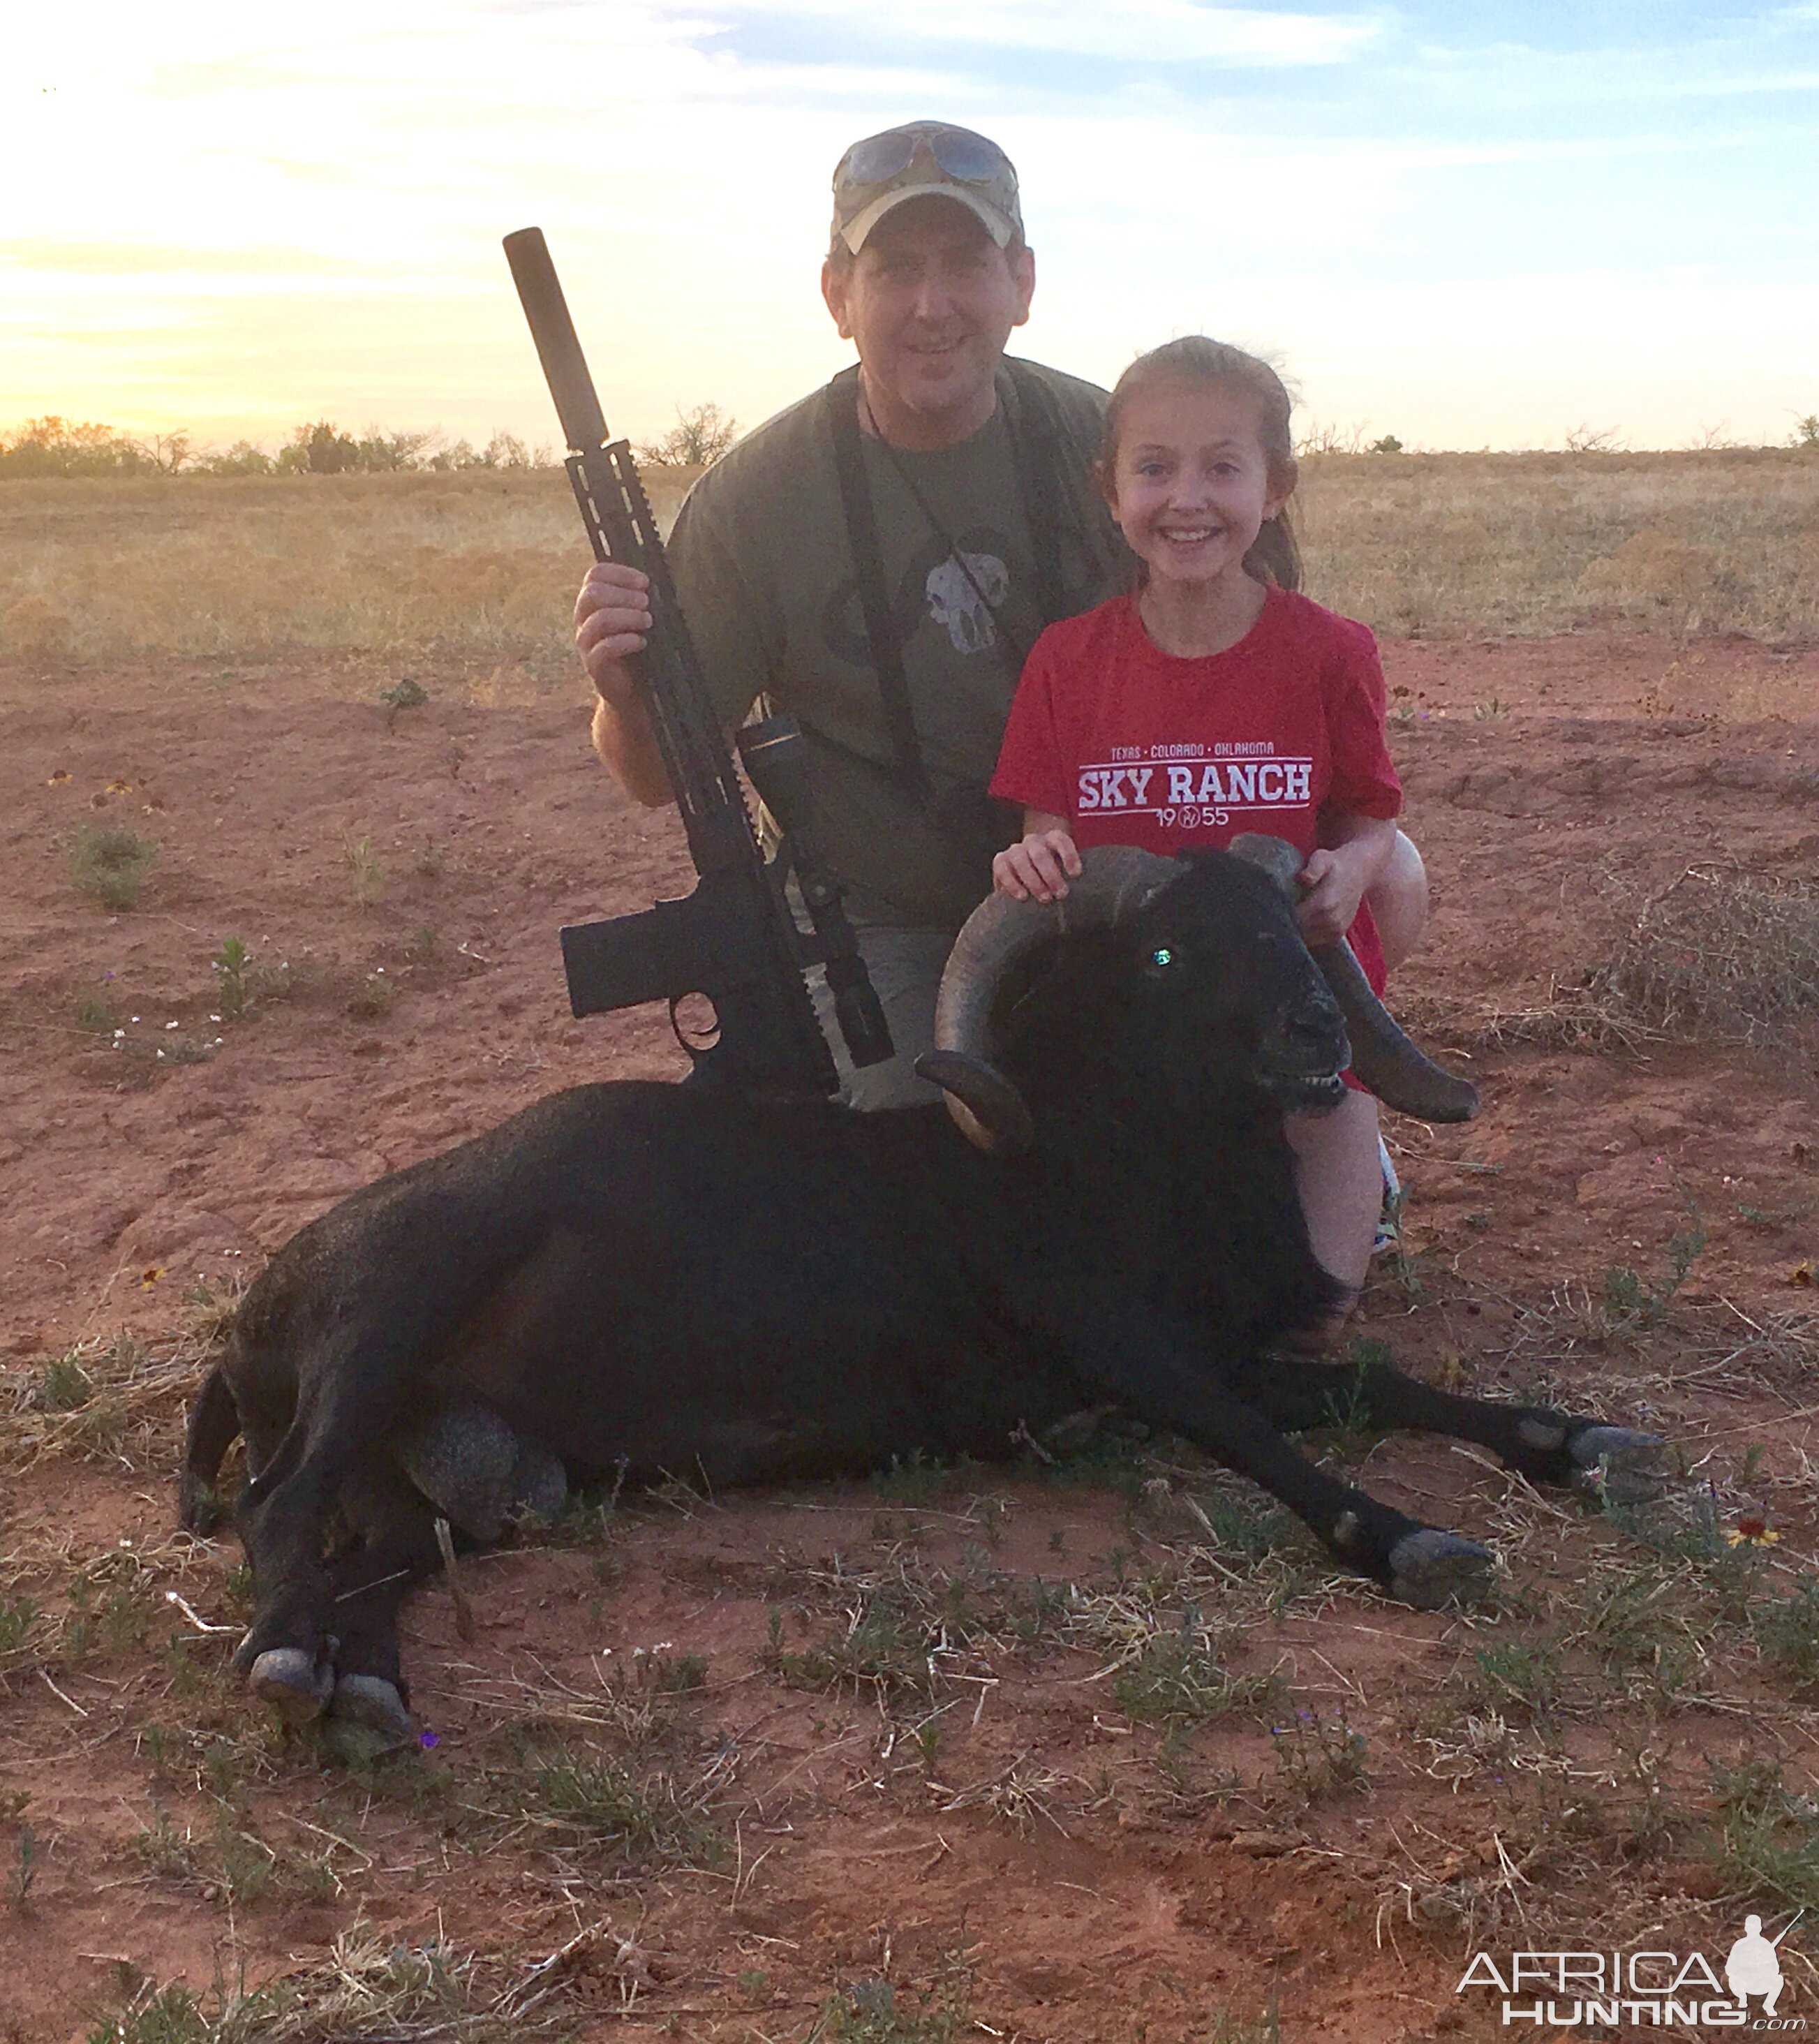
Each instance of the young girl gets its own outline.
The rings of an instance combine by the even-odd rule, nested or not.
[[[1131,843],[1163,854],[1222,846],[1247,830],[1281,836],[1305,854],[1299,920],[1312,945],[1348,936],[1373,987],[1418,942],[1426,919],[1426,882],[1415,847],[1396,830],[1402,793],[1386,747],[1383,678],[1371,632],[1295,594],[1299,563],[1285,509],[1296,481],[1287,393],[1269,365],[1230,345],[1189,336],[1142,355],[1122,376],[1109,402],[1098,480],[1143,573],[1137,591],[1046,630],[1032,649],[1014,701],[992,793],[1024,807],[1024,836],[994,862],[999,892],[1046,901],[1065,896],[1083,845]],[[1290,1115],[1285,1124],[1314,1254],[1355,1293],[1364,1276],[1387,1189],[1374,1097],[1354,1088],[1330,1115]]]

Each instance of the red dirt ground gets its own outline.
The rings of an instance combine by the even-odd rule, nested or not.
[[[970,1954],[972,2034],[1079,2043],[1193,2038],[1276,2003],[1294,2044],[1393,2044],[1494,2031],[1487,2002],[1453,1992],[1471,1946],[1460,1923],[1410,1913],[1407,1897],[1497,1861],[1499,1792],[1487,1777],[1447,1788],[1413,1764],[1407,1708],[1458,1662],[1460,1627],[1346,1588],[1276,1620],[1261,1651],[1373,1741],[1371,1792],[1308,1806],[1286,1796],[1264,1731],[1216,1726],[1172,1749],[1120,1712],[1083,1653],[957,1662],[938,1754],[925,1765],[868,1699],[781,1687],[754,1669],[772,1607],[798,1598],[807,1570],[905,1554],[1097,1585],[1171,1534],[1113,1493],[976,1470],[903,1503],[862,1485],[634,1508],[607,1546],[511,1551],[468,1570],[478,1635],[461,1641],[445,1588],[421,1593],[406,1625],[419,1711],[443,1742],[420,1769],[452,1774],[552,1681],[599,1696],[604,1660],[662,1642],[708,1661],[696,1729],[734,1758],[718,1810],[728,1856],[707,1871],[601,1869],[514,1838],[484,1850],[404,1797],[370,1792],[266,1736],[217,1672],[230,1640],[204,1635],[198,1717],[247,1749],[246,1821],[274,1850],[339,1838],[313,1890],[284,1879],[233,1911],[201,1881],[168,1877],[130,1844],[160,1808],[205,1831],[204,1773],[148,1748],[144,1728],[184,1718],[172,1656],[140,1639],[113,1659],[0,1681],[0,1875],[29,1821],[35,1871],[0,1901],[0,2035],[25,2043],[86,2034],[121,1958],[156,1979],[253,1978],[316,1961],[349,1923],[535,1959],[604,1915],[638,1954],[583,1981],[581,2035],[797,2039],[838,1982],[891,1977],[906,2006],[954,1953]],[[0,1397],[22,1412],[44,1363],[83,1339],[178,1327],[196,1284],[229,1285],[332,1201],[570,1082],[680,1070],[659,1016],[568,1017],[555,928],[684,889],[688,867],[671,823],[627,808],[593,762],[578,694],[419,675],[430,701],[390,713],[374,697],[393,674],[194,667],[83,677],[0,670],[7,885],[0,907]],[[1813,1385],[1721,1362],[1758,1326],[1807,1305],[1819,1142],[1809,1051],[1667,1043],[1598,1055],[1499,1040],[1485,1015],[1544,1005],[1609,943],[1611,884],[1635,893],[1701,860],[1819,878],[1819,654],[1595,637],[1387,646],[1411,822],[1436,880],[1433,940],[1392,991],[1440,1048],[1471,1059],[1486,1108],[1464,1131],[1395,1124],[1416,1281],[1376,1285],[1361,1327],[1422,1373],[1499,1391],[1567,1355],[1576,1402],[1650,1418],[1727,1471],[1749,1441],[1767,1445],[1744,1475],[1775,1501],[1781,1569],[1811,1562]],[[54,1570],[125,1550],[212,1623],[231,1623],[233,1549],[173,1535],[174,1394],[151,1472],[101,1454],[41,1459],[0,1491],[3,1573],[55,1601]],[[1671,1236],[1698,1222],[1707,1242],[1663,1327],[1638,1343],[1535,1348],[1614,1265],[1663,1279]],[[1481,1535],[1494,1527],[1510,1486],[1441,1443],[1393,1440],[1369,1458],[1379,1494]],[[1635,1927],[1721,1950],[1738,1927],[1707,1865],[1684,1855],[1633,1873]],[[111,916],[73,889],[64,845],[79,823],[131,827],[162,847],[138,907]],[[1673,1766],[1762,1746],[1745,1700],[1672,1719]],[[268,976],[256,1018],[224,1020],[213,959],[236,935]],[[1616,1535],[1568,1509],[1548,1566],[1613,1550]],[[1812,1777],[1810,1742],[1775,1731],[1790,1783]],[[1596,1726],[1568,1742],[1581,1768],[1602,1765]],[[1547,1568],[1504,1544],[1518,1584]]]

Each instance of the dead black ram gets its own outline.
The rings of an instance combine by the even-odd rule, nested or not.
[[[182,1512],[199,1529],[226,1447],[244,1431],[252,1477],[237,1506],[258,1602],[240,1658],[255,1690],[295,1720],[325,1710],[393,1732],[408,1731],[396,1620],[409,1585],[437,1567],[439,1512],[478,1539],[496,1538],[512,1502],[558,1503],[565,1474],[700,1473],[715,1488],[865,1470],[902,1455],[1003,1457],[1016,1435],[1108,1399],[1196,1443],[1288,1504],[1347,1568],[1422,1607],[1482,1591],[1494,1566],[1483,1547],[1407,1517],[1314,1466],[1283,1439],[1360,1392],[1376,1424],[1428,1429],[1480,1443],[1535,1482],[1564,1483],[1612,1466],[1645,1481],[1652,1438],[1557,1412],[1448,1396],[1383,1366],[1355,1372],[1284,1354],[1330,1308],[1337,1289],[1311,1255],[1280,1120],[1284,1110],[1336,1103],[1348,1058],[1385,1101],[1426,1119],[1463,1119],[1476,1099],[1400,1035],[1342,949],[1317,962],[1299,939],[1290,899],[1297,857],[1275,840],[1181,864],[1129,850],[1101,850],[1058,908],[992,899],[968,923],[943,982],[931,1076],[949,1104],[862,1116],[834,1104],[635,1082],[587,1085],[548,1097],[488,1134],[359,1192],[297,1234],[255,1283],[192,1414]]]

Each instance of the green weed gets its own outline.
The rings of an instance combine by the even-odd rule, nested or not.
[[[1229,2010],[1221,2011],[1215,2017],[1212,2028],[1197,2032],[1190,2044],[1283,2044],[1278,2010],[1272,2005],[1255,2018],[1235,2017]]]
[[[1668,1306],[1706,1245],[1705,1231],[1696,1228],[1675,1234],[1667,1247],[1671,1274],[1660,1283],[1648,1280],[1629,1266],[1608,1266],[1604,1274],[1599,1318],[1602,1333],[1621,1337],[1653,1330],[1665,1319]]]
[[[854,1983],[825,2002],[803,2044],[951,2044],[973,2030],[968,2011],[973,1980],[972,1969],[963,1958],[950,1960],[931,1988],[901,1997],[891,1982],[881,1977]]]
[[[1549,1715],[1560,1703],[1565,1677],[1557,1651],[1551,1642],[1533,1644],[1511,1639],[1476,1649],[1472,1656],[1479,1684],[1500,1709],[1535,1719]]]
[[[403,676],[390,686],[378,690],[378,701],[386,710],[386,723],[388,732],[395,728],[397,717],[401,711],[422,706],[429,701],[428,693],[413,677]]]
[[[355,838],[351,834],[343,840],[343,859],[351,874],[355,900],[362,908],[374,906],[383,897],[386,884],[384,867],[368,838]]]
[[[1121,1709],[1133,1719],[1179,1731],[1189,1730],[1233,1714],[1265,1710],[1280,1695],[1280,1679],[1274,1674],[1238,1677],[1225,1667],[1209,1641],[1192,1623],[1190,1616],[1178,1631],[1157,1632],[1115,1675],[1112,1690]]]
[[[927,1457],[919,1448],[906,1458],[893,1456],[888,1470],[875,1472],[871,1480],[874,1492],[889,1502],[901,1505],[927,1504],[949,1491],[956,1478],[953,1468]]]
[[[94,1379],[72,1352],[54,1359],[35,1374],[30,1400],[35,1409],[47,1413],[67,1413],[86,1407],[95,1392]]]
[[[1819,1684],[1819,1580],[1808,1578],[1791,1596],[1757,1608],[1750,1616],[1760,1654],[1786,1676],[1796,1689],[1806,1689]]]
[[[1304,1543],[1306,1531],[1287,1508],[1271,1503],[1259,1508],[1250,1501],[1219,1491],[1197,1498],[1198,1512],[1206,1531],[1217,1550],[1253,1561]]]
[[[1312,1707],[1298,1707],[1291,1719],[1271,1728],[1278,1767],[1286,1783],[1300,1800],[1311,1804],[1369,1789],[1368,1737],[1350,1727],[1341,1705],[1325,1718]]]
[[[1394,1349],[1387,1343],[1369,1337],[1353,1336],[1346,1354],[1350,1372],[1341,1390],[1327,1394],[1319,1430],[1330,1453],[1341,1462],[1358,1459],[1387,1438],[1386,1431],[1376,1425],[1367,1390],[1368,1374],[1374,1368],[1394,1368],[1395,1360]]]
[[[79,825],[67,843],[69,870],[73,885],[111,912],[121,912],[133,908],[159,855],[159,845],[125,828]]]
[[[248,982],[252,955],[243,939],[235,935],[224,938],[212,963],[217,977],[216,999],[223,1020],[236,1021],[246,1019],[250,1011],[251,998]]]
[[[687,1784],[662,1771],[635,1772],[623,1762],[570,1737],[523,1736],[507,1765],[488,1769],[482,1785],[487,1812],[514,1824],[529,1823],[552,1845],[647,1862],[654,1860],[700,1864],[717,1862],[723,1846],[708,1815],[705,1782]]]
[[[931,1656],[934,1641],[923,1625],[884,1596],[865,1596],[841,1631],[797,1653],[781,1649],[781,1613],[773,1611],[770,1642],[758,1654],[763,1670],[791,1686],[807,1689],[868,1688],[880,1696],[913,1695],[926,1697],[933,1689],[934,1672]]]
[[[393,1007],[398,991],[395,983],[386,976],[383,966],[366,975],[347,1005],[347,1013],[355,1020],[374,1020],[382,1018]]]
[[[40,1608],[32,1599],[21,1594],[9,1599],[0,1599],[0,1658],[23,1648],[40,1614]]]
[[[190,1835],[186,1831],[179,1832],[167,1809],[154,1804],[152,1818],[131,1841],[133,1849],[151,1872],[168,1879],[183,1881],[193,1879],[196,1873],[196,1857]]]
[[[1788,1792],[1779,1763],[1752,1758],[1732,1769],[1713,1767],[1720,1820],[1708,1852],[1725,1880],[1727,1893],[1756,1902],[1770,1897],[1794,1908],[1819,1909],[1819,1813],[1810,1798]]]

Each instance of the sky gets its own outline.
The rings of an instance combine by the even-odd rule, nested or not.
[[[1318,9],[1126,0],[324,0],[283,10],[207,0],[10,10],[0,85],[0,436],[44,413],[223,446],[241,437],[275,447],[303,420],[549,443],[558,436],[498,243],[522,225],[545,229],[612,430],[653,437],[684,407],[712,400],[751,425],[850,359],[819,298],[831,167],[848,142],[909,117],[943,117],[990,133],[1015,159],[1039,278],[1033,317],[1014,349],[1107,383],[1137,352],[1182,332],[1205,331],[1268,353],[1300,392],[1300,426],[1437,448],[1557,446],[1587,428],[1635,448],[1783,441],[1819,404],[1819,3],[1714,6],[1669,0],[1433,0]]]

